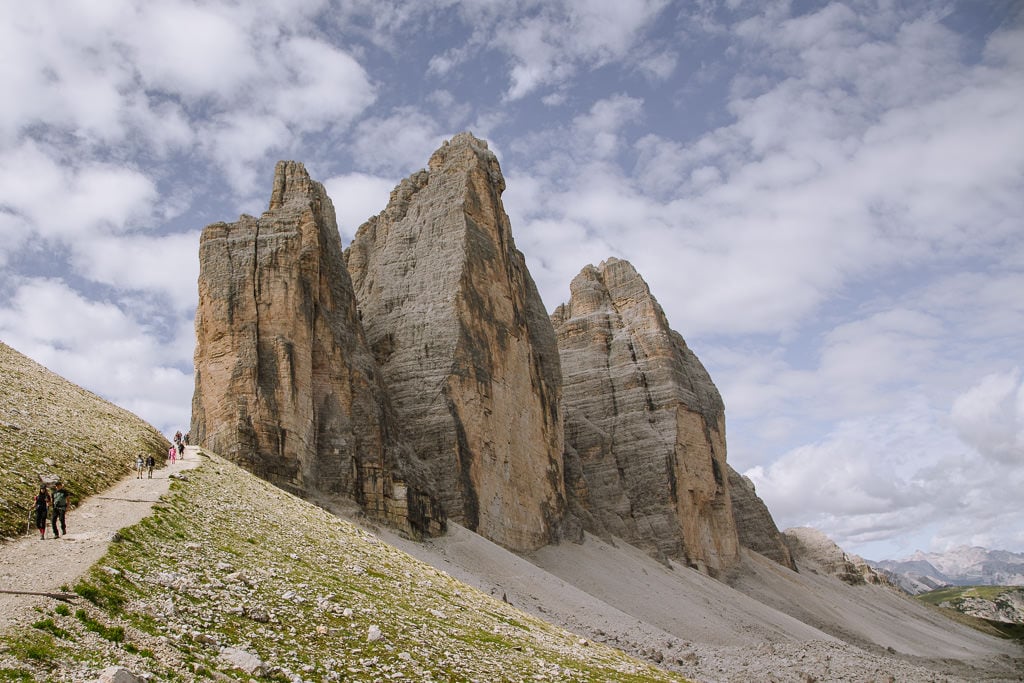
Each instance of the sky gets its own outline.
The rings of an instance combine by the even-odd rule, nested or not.
[[[344,245],[363,221],[385,208],[391,188],[425,164],[442,141],[465,129],[486,140],[499,157],[507,187],[503,197],[514,235],[549,311],[568,299],[570,281],[585,266],[613,257],[631,261],[720,389],[726,406],[728,461],[751,478],[781,528],[809,525],[823,530],[848,551],[876,560],[968,544],[1024,552],[1024,40],[1024,4],[1017,0],[939,1],[555,0],[324,0],[187,2],[182,0],[41,0],[0,7],[0,340],[171,434],[190,422],[199,236],[204,225],[266,210],[276,160],[299,159],[332,196]]]

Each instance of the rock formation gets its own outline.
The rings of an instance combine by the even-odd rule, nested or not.
[[[740,545],[759,553],[790,569],[798,570],[783,536],[777,527],[767,507],[757,494],[753,482],[727,465],[729,488],[732,508]]]
[[[552,314],[561,358],[565,422],[567,494],[586,527],[597,533],[615,535],[659,557],[677,559],[714,574],[729,567],[738,559],[738,539],[729,497],[723,402],[709,375],[679,334],[670,329],[663,311],[631,263],[610,258],[597,267],[588,266],[571,282],[571,299]]]
[[[346,253],[366,336],[382,370],[391,398],[419,457],[427,463],[432,486],[449,518],[510,549],[528,552],[555,539],[565,509],[562,468],[563,430],[560,409],[560,371],[555,335],[523,257],[515,247],[500,197],[505,184],[496,158],[484,142],[464,132],[443,145],[430,159],[429,168],[407,178],[393,191],[387,208],[361,226]]]
[[[820,530],[810,527],[799,527],[785,530],[784,537],[787,544],[797,565],[819,573],[834,576],[851,585],[875,584],[880,585],[891,585],[889,581],[873,569],[860,557],[848,554]]]
[[[318,494],[341,494],[355,498],[370,514],[416,533],[438,533],[443,527],[443,517],[423,491],[423,482],[409,447],[402,441],[377,369],[360,328],[349,275],[346,270],[333,205],[321,184],[311,180],[301,163],[278,162],[268,211],[258,218],[244,215],[235,223],[217,223],[204,228],[200,243],[199,303],[196,315],[195,389],[191,430],[194,441],[240,464],[278,486],[308,497]]]

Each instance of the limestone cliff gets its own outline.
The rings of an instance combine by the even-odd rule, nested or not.
[[[191,431],[194,441],[232,460],[285,489],[307,496],[319,493],[350,495],[372,515],[416,533],[437,533],[443,528],[443,518],[423,491],[423,483],[407,445],[402,441],[377,369],[360,328],[351,281],[345,268],[333,205],[321,184],[312,180],[300,162],[278,162],[269,209],[260,218],[244,215],[235,223],[218,223],[205,227],[200,240],[199,302],[196,317],[195,385]]]
[[[521,253],[515,247],[501,199],[505,184],[496,158],[484,142],[464,132],[444,144],[430,159],[429,168],[406,179],[393,191],[387,208],[361,226],[346,253],[367,339],[382,369],[391,397],[418,454],[428,464],[432,486],[449,518],[511,549],[528,552],[554,540],[564,509],[559,361],[554,332]]]
[[[757,495],[753,482],[727,465],[730,496],[740,545],[755,551],[793,570],[797,570],[788,546],[763,500]]]
[[[725,444],[724,406],[711,378],[679,334],[670,329],[662,309],[630,263],[611,258],[597,267],[588,266],[571,282],[571,298],[551,315],[558,339],[563,378],[563,407],[565,422],[567,494],[590,531],[617,536],[661,558],[674,558],[714,574],[729,567],[738,559],[738,539],[730,503]]]
[[[848,554],[820,530],[810,527],[787,528],[783,533],[785,540],[790,549],[796,564],[814,572],[833,576],[851,585],[875,584],[888,586],[892,583],[883,575],[879,574],[857,555]]]

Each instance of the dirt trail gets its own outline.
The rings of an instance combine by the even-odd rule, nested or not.
[[[55,539],[48,524],[45,540],[40,540],[37,529],[17,539],[0,544],[0,591],[60,592],[62,586],[70,586],[105,554],[113,536],[119,529],[135,524],[150,513],[153,504],[168,491],[171,475],[196,466],[203,459],[196,447],[188,446],[184,455],[174,464],[167,463],[154,471],[152,479],[145,475],[140,479],[133,473],[107,490],[80,502],[79,506],[67,513],[67,534]],[[36,605],[52,603],[54,599],[40,596],[0,593],[0,633],[17,623],[31,623],[38,619],[38,613],[33,609]],[[68,481],[68,488],[74,491],[74,482]]]

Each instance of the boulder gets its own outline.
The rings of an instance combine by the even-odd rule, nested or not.
[[[566,452],[566,487],[573,509],[591,532],[618,537],[663,560],[675,559],[713,574],[732,566],[738,560],[738,541],[730,500],[726,456],[724,408],[721,397],[703,366],[679,334],[670,328],[663,311],[636,270],[626,261],[611,258],[596,266],[586,266],[571,283],[571,298],[551,315],[557,336],[562,370]]]
[[[556,539],[565,507],[562,470],[563,429],[560,408],[560,367],[554,332],[522,254],[516,249],[501,198],[505,185],[496,156],[483,141],[462,132],[433,153],[428,167],[404,180],[395,188],[385,210],[362,225],[345,253],[368,342],[382,370],[393,404],[420,458],[426,464],[432,489],[449,518],[512,550],[529,552]]]

